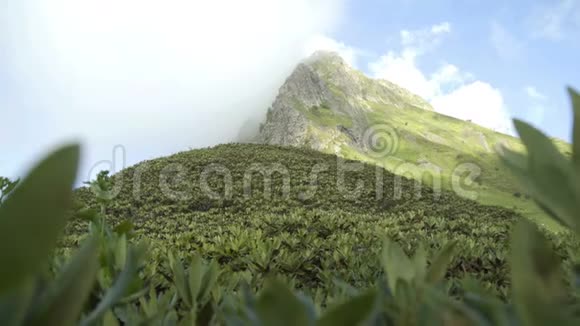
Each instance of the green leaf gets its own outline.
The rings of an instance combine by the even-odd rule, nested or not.
[[[111,191],[105,190],[103,190],[101,186],[97,183],[93,183],[90,187],[93,193],[100,201],[105,202],[111,201],[111,200],[115,198]]]
[[[516,119],[514,123],[528,151],[527,168],[522,174],[522,170],[513,163],[514,153],[507,153],[508,159],[504,159],[526,189],[545,211],[546,210],[549,214],[557,216],[557,220],[563,223],[574,230],[580,233],[580,222],[576,213],[576,204],[580,199],[580,178],[570,163],[558,150],[551,140],[540,131],[526,123]]]
[[[158,306],[157,295],[152,287],[149,291],[149,301],[143,296],[139,297],[139,304],[141,309],[144,313],[145,316],[150,317],[154,316],[158,311]]]
[[[572,104],[574,121],[573,124],[572,147],[573,145],[573,160],[576,170],[576,171],[580,171],[580,94],[573,89],[569,87],[568,92],[570,96]]]
[[[541,131],[527,123],[518,119],[514,119],[514,125],[523,143],[527,147],[528,153],[532,161],[528,163],[532,163],[534,159],[539,163],[559,166],[559,167],[567,165],[566,159],[558,150],[549,137],[548,137]]]
[[[72,189],[77,171],[79,156],[79,147],[75,145],[70,145],[57,150],[36,166],[4,202],[0,207],[0,246],[2,253],[0,260],[0,293],[18,285],[37,274],[46,263],[48,257],[55,246],[59,235],[64,228],[71,203]]]
[[[189,289],[189,285],[186,279],[185,271],[183,265],[178,258],[177,260],[171,251],[168,255],[169,262],[172,273],[173,279],[174,284],[179,295],[188,307],[192,308],[192,300]]]
[[[493,325],[504,326],[510,325],[510,321],[511,316],[508,313],[509,306],[506,305],[498,298],[489,293],[481,283],[480,281],[471,276],[468,276],[461,281],[461,287],[465,293],[463,301],[464,305],[481,315]]]
[[[85,221],[94,222],[98,216],[98,211],[92,208],[84,207],[75,212],[75,217]]]
[[[427,282],[431,284],[437,283],[443,280],[449,266],[453,260],[456,251],[457,241],[452,241],[447,243],[439,252],[429,267],[426,277]]]
[[[544,188],[541,188],[535,183],[533,178],[527,170],[528,168],[528,156],[506,149],[504,149],[500,156],[504,164],[509,168],[520,184],[523,189],[533,198],[537,205],[555,220],[562,225],[570,227],[573,225],[568,220],[561,217],[553,211],[550,207],[545,204],[545,201],[538,200],[543,196]]]
[[[577,178],[574,172],[570,169],[569,171],[558,169],[554,166],[544,166],[536,168],[533,175],[534,188],[538,189],[539,195],[534,197],[540,204],[548,209],[548,213],[554,214],[558,216],[558,220],[564,221],[566,225],[577,232],[580,232],[580,221],[577,214],[576,203],[579,202],[578,196],[580,192],[577,188],[580,182],[577,183]]]
[[[95,309],[79,324],[85,326],[92,325],[98,321],[105,313],[121,300],[126,293],[132,281],[137,274],[139,263],[140,255],[136,248],[131,247],[128,253],[125,267],[113,285],[106,293]]]
[[[82,247],[73,258],[59,277],[53,288],[51,288],[41,304],[42,308],[36,316],[34,324],[39,325],[51,325],[58,326],[75,325],[94,284],[98,267],[98,248],[97,241],[91,237]]]
[[[396,282],[395,289],[396,297],[395,295],[394,300],[398,306],[406,310],[410,310],[414,309],[418,301],[416,288],[414,287],[412,283],[402,278],[398,278]]]
[[[503,160],[510,168],[514,170],[515,174],[519,177],[525,175],[527,178],[528,160],[527,155],[513,151],[504,146],[500,152],[499,151],[500,156]]]
[[[512,239],[511,265],[512,273],[513,300],[520,317],[526,325],[567,325],[571,321],[563,313],[561,306],[566,293],[562,284],[563,276],[560,265],[560,260],[550,247],[547,241],[531,222],[522,221],[516,227]]]
[[[382,256],[382,263],[386,274],[389,287],[395,294],[397,290],[397,282],[399,279],[411,282],[415,276],[415,269],[413,264],[409,258],[398,244],[387,238],[384,241]]]
[[[103,317],[103,321],[102,325],[105,326],[120,326],[119,322],[114,314],[111,310],[110,310],[106,312]]]
[[[130,233],[132,232],[134,228],[134,224],[130,221],[129,220],[125,220],[119,224],[114,228],[114,232],[118,234],[119,235],[125,235],[129,238]]]
[[[164,326],[174,326],[178,324],[178,316],[176,311],[175,310],[171,310],[165,317],[162,324]]]
[[[413,256],[412,261],[415,268],[415,278],[417,281],[421,281],[425,279],[427,268],[427,253],[423,244],[424,243],[420,243]]]
[[[440,319],[440,323],[444,325],[482,325],[480,326],[492,325],[483,315],[481,311],[477,311],[457,300],[445,294],[433,287],[426,287],[424,295],[424,299],[427,305],[439,313],[434,316]],[[434,324],[433,320],[428,324]]]
[[[0,295],[0,325],[7,326],[11,326],[22,325],[33,296],[35,288],[35,282],[29,282],[22,286],[11,290]]]
[[[296,297],[284,284],[279,281],[269,281],[257,301],[256,306],[256,312],[262,326],[305,326],[314,324],[314,320],[312,320],[308,311],[303,302]]]
[[[369,319],[375,309],[377,296],[375,292],[370,292],[351,299],[344,303],[329,310],[318,320],[317,325],[320,326],[339,326],[343,325],[346,326],[363,324],[363,322]]]
[[[189,273],[188,278],[190,294],[193,301],[197,301],[201,286],[204,272],[204,268],[203,263],[201,257],[196,255],[192,259],[191,265],[189,269]],[[196,307],[191,307],[194,308]]]
[[[128,244],[126,236],[124,234],[122,235],[116,239],[117,241],[115,250],[114,255],[114,261],[115,267],[119,270],[123,268],[123,267],[126,263],[127,258]]]
[[[218,265],[215,261],[211,261],[205,270],[205,274],[203,275],[203,279],[199,290],[198,299],[201,304],[203,304],[208,300],[212,290],[213,290],[218,278],[220,274]]]

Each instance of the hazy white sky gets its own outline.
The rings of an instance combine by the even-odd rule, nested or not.
[[[233,140],[244,122],[252,118],[261,120],[281,84],[296,64],[305,54],[305,48],[314,36],[331,32],[341,16],[342,2],[331,0],[97,0],[0,0],[0,156],[0,175],[17,175],[50,147],[63,141],[80,140],[84,145],[85,154],[81,179],[86,179],[88,168],[101,160],[111,160],[114,145],[124,145],[128,164],[190,148],[203,147]]]
[[[114,146],[123,145],[126,156],[126,165],[192,148],[209,146],[234,140],[248,120],[262,120],[278,89],[300,59],[317,49],[336,50],[350,63],[371,77],[390,79],[429,100],[437,111],[502,131],[510,131],[512,116],[527,120],[554,137],[570,140],[571,112],[565,86],[580,87],[580,43],[580,0],[441,1],[399,0],[0,0],[0,175],[16,176],[51,146],[66,140],[82,140],[85,151],[81,180],[86,180],[89,168],[102,160],[112,160]],[[121,165],[121,155],[117,151],[116,160]]]

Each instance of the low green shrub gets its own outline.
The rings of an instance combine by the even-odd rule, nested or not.
[[[387,236],[399,243],[407,254],[412,254],[421,242],[431,255],[438,251],[445,242],[456,241],[458,254],[447,274],[453,294],[458,294],[459,281],[467,275],[476,277],[503,299],[508,297],[509,281],[507,258],[510,229],[518,218],[517,214],[504,208],[483,206],[446,191],[437,194],[427,186],[416,185],[415,181],[399,177],[375,166],[352,161],[339,162],[336,156],[305,149],[249,144],[230,144],[208,149],[193,150],[141,163],[110,177],[118,195],[107,205],[107,218],[113,225],[129,219],[134,225],[137,238],[147,238],[153,248],[167,246],[187,255],[197,254],[208,260],[216,260],[222,267],[225,279],[250,273],[254,276],[249,284],[257,290],[268,275],[274,274],[289,279],[298,290],[317,298],[315,302],[322,306],[340,296],[344,289],[334,281],[338,279],[356,288],[371,287],[384,272],[378,259],[383,238]],[[230,198],[209,198],[198,181],[204,176],[204,167],[220,165],[231,177]],[[264,179],[258,172],[253,175],[250,196],[245,197],[245,177],[252,166],[274,167],[284,165],[285,173],[273,173],[269,181],[271,192],[269,198],[265,197]],[[86,229],[85,223],[73,222],[68,225],[67,234],[59,243],[66,248],[76,248]],[[76,199],[99,211],[99,204],[90,188],[83,188],[75,191]],[[225,194],[224,176],[213,173],[205,179],[213,192]],[[358,169],[344,173],[344,191],[338,186],[341,164],[355,164]],[[171,190],[186,198],[168,198],[161,184],[162,180],[171,186]],[[358,196],[348,197],[358,182],[363,184]],[[289,195],[284,198],[284,175],[288,175]],[[565,254],[563,247],[570,242],[563,237],[558,252]],[[149,264],[158,264],[159,256],[148,258]],[[401,198],[394,194],[398,184],[401,189]],[[178,171],[170,171],[167,166],[183,167]],[[382,175],[382,183],[377,187],[376,177]]]

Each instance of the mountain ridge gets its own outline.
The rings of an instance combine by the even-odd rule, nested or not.
[[[301,62],[281,87],[275,100],[267,112],[265,121],[261,124],[257,141],[266,144],[306,147],[347,158],[379,165],[394,173],[406,175],[435,187],[439,181],[442,187],[452,190],[454,180],[461,179],[468,184],[471,194],[475,193],[476,199],[483,204],[504,206],[511,209],[515,208],[528,217],[543,220],[543,214],[529,199],[511,175],[498,160],[497,153],[505,147],[517,151],[525,151],[518,138],[459,119],[436,112],[428,102],[415,94],[386,80],[370,78],[351,67],[335,52],[319,51]],[[565,153],[569,152],[569,145],[561,141],[555,140],[560,150]],[[467,172],[473,177],[466,179],[460,177]]]

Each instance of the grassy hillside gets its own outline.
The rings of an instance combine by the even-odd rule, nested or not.
[[[402,178],[400,199],[395,191],[398,178],[389,172],[368,164],[350,161],[361,166],[359,171],[345,173],[343,186],[352,190],[361,182],[361,189],[357,196],[351,191],[341,191],[337,181],[341,179],[338,157],[309,149],[263,145],[231,144],[179,153],[168,157],[144,162],[123,171],[113,178],[121,190],[107,211],[108,218],[114,221],[129,220],[136,224],[137,233],[186,255],[197,252],[208,258],[216,259],[234,279],[247,279],[252,284],[258,284],[270,273],[281,274],[294,281],[298,287],[319,296],[331,295],[340,288],[333,280],[340,279],[354,286],[369,286],[381,270],[378,255],[384,237],[389,236],[400,243],[409,254],[422,241],[430,251],[439,248],[449,240],[457,240],[460,254],[453,264],[448,276],[458,279],[468,274],[478,277],[494,288],[505,291],[507,282],[505,254],[509,229],[518,214],[500,207],[483,206],[444,190],[438,198],[429,187],[421,187],[419,196],[415,191],[415,182]],[[266,170],[273,168],[286,172],[273,173],[271,198],[265,198],[263,190],[263,178],[251,171],[260,166]],[[81,221],[70,225],[63,246],[74,247],[86,228]],[[231,177],[231,198],[210,198],[201,185],[204,175],[210,188],[223,196],[226,182],[223,174]],[[97,206],[89,189],[77,189],[77,197],[83,202]],[[382,188],[376,186],[377,175],[383,174]],[[286,197],[283,191],[284,179],[288,180],[289,190]],[[245,174],[255,176],[244,186]],[[252,195],[244,195],[251,183]]]
[[[482,127],[471,122],[457,119],[437,113],[425,102],[415,95],[387,81],[372,79],[346,65],[340,58],[332,54],[318,54],[286,81],[291,91],[283,87],[277,100],[280,114],[270,114],[265,126],[275,126],[293,123],[281,113],[289,112],[286,102],[292,103],[292,109],[300,113],[307,122],[301,132],[295,132],[303,141],[300,145],[352,159],[379,165],[393,172],[433,185],[433,179],[439,180],[443,188],[453,190],[453,178],[472,185],[470,194],[458,193],[487,205],[497,205],[511,209],[554,230],[558,229],[557,225],[547,218],[519,186],[507,169],[500,164],[497,153],[502,146],[518,151],[523,151],[523,146],[517,138]],[[305,67],[309,70],[309,78],[318,80],[313,84],[322,89],[314,97],[309,93],[295,91],[294,80],[299,81],[307,88],[312,89],[313,85],[304,85],[303,78]],[[569,154],[570,146],[562,141],[554,140],[562,152]],[[475,172],[474,178],[466,179],[466,167]],[[263,139],[267,143],[278,143],[269,139],[280,139],[267,134]],[[370,142],[374,139],[379,140],[375,149]],[[384,156],[376,154],[386,150]],[[324,103],[320,105],[311,105],[318,102]]]
[[[390,124],[397,131],[398,150],[392,155],[378,159],[360,152],[356,152],[347,146],[340,148],[345,158],[358,159],[382,165],[388,169],[399,173],[409,171],[409,176],[425,174],[432,175],[433,168],[440,169],[443,188],[452,189],[451,177],[462,170],[454,170],[462,164],[472,164],[480,169],[480,176],[474,181],[476,200],[483,204],[501,206],[516,210],[521,214],[551,228],[557,228],[556,224],[549,220],[518,184],[509,171],[500,162],[496,151],[501,145],[523,153],[524,149],[519,139],[487,129],[475,124],[413,107],[408,107],[403,110],[397,109],[378,103],[368,103],[373,108],[369,116],[373,124]],[[569,152],[569,145],[561,141],[555,141],[562,152]],[[401,161],[413,164],[408,166],[409,170],[401,166]],[[425,178],[425,183],[431,183],[430,178]]]

